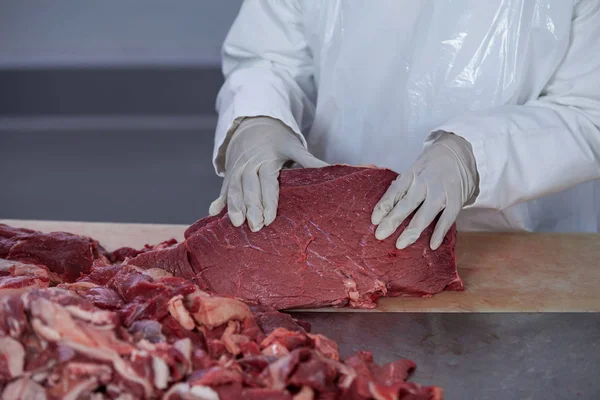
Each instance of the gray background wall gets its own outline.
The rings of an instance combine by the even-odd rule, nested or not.
[[[219,66],[220,46],[241,4],[241,0],[178,0],[174,1],[144,0],[0,0],[0,185],[0,218],[11,218],[130,222],[189,223],[205,215],[209,204],[218,194],[221,182],[212,169],[211,157],[215,124],[214,100],[222,81]]]
[[[220,45],[241,4],[240,0],[22,0],[0,0],[0,67],[64,66],[83,65],[99,66],[164,65],[172,66],[191,65],[218,65]]]

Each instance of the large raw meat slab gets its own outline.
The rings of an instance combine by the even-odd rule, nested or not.
[[[218,216],[205,218],[197,222],[186,231],[186,240],[177,246],[166,249],[144,253],[127,262],[142,268],[163,268],[177,276],[191,279],[204,290],[253,301],[280,309],[305,308],[328,306],[375,307],[377,298],[383,296],[427,296],[446,290],[459,290],[464,287],[456,269],[455,252],[456,230],[452,228],[437,251],[432,251],[429,246],[434,224],[426,229],[416,243],[404,250],[395,249],[395,241],[408,221],[391,237],[383,241],[376,240],[370,218],[373,208],[397,174],[387,169],[355,167],[337,165],[318,169],[303,169],[285,170],[280,173],[280,195],[278,216],[272,224],[253,234],[246,225],[237,228],[232,225],[225,211]]]
[[[89,272],[93,261],[106,253],[97,241],[90,238],[63,232],[54,232],[47,234],[27,229],[13,227],[0,223],[0,258],[11,260],[17,260],[34,264],[43,265],[65,280],[72,282],[81,275]]]

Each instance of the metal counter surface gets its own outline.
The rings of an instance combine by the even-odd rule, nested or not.
[[[338,342],[343,357],[359,350],[372,350],[376,362],[382,364],[401,358],[408,358],[417,363],[417,369],[410,380],[425,385],[435,385],[443,387],[446,400],[487,399],[600,399],[600,313],[384,313],[380,314],[352,313],[335,314],[307,313],[294,313],[293,316],[312,323],[312,332],[322,333]]]

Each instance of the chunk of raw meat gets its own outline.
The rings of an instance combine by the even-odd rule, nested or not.
[[[118,263],[123,261],[128,258],[132,258],[140,254],[152,251],[157,250],[163,249],[177,244],[177,241],[173,238],[155,245],[150,245],[146,244],[143,249],[139,250],[129,247],[122,247],[111,252],[106,256],[110,261],[114,263]]]
[[[73,283],[66,283],[58,286],[70,289],[90,301],[96,307],[117,311],[123,324],[127,327],[131,326],[135,321],[147,319],[161,320],[169,314],[169,305],[173,298],[182,297],[195,291],[195,284],[181,278],[173,277],[163,270],[143,270],[130,266],[100,265],[96,263],[90,274]]]
[[[16,261],[5,260],[0,258],[0,290],[6,290],[21,291],[33,288],[37,288],[48,287],[52,284],[56,284],[60,282],[60,278],[55,274],[49,271],[47,267],[40,265],[27,264]]]
[[[395,249],[395,241],[408,221],[391,237],[383,241],[376,240],[370,218],[373,208],[397,174],[387,169],[333,166],[317,169],[283,170],[280,175],[280,194],[278,216],[272,224],[253,234],[246,225],[237,228],[232,225],[225,211],[217,216],[204,218],[193,225],[186,231],[186,241],[176,246],[161,250],[143,253],[127,262],[143,268],[163,268],[177,276],[191,279],[206,291],[244,299],[282,309],[348,305],[361,308],[373,308],[379,296],[429,296],[445,289],[459,290],[464,287],[456,271],[455,252],[455,227],[451,229],[438,250],[432,251],[429,246],[434,224],[426,229],[416,243],[404,250]]]
[[[70,282],[89,272],[94,260],[103,257],[106,252],[95,240],[86,237],[63,232],[54,232],[46,234],[26,229],[14,228],[0,223],[0,258],[19,261],[26,263],[43,265],[63,279]]]
[[[6,258],[11,248],[18,242],[18,238],[37,233],[36,231],[31,230],[23,228],[18,228],[10,226],[4,224],[0,224],[0,258]]]

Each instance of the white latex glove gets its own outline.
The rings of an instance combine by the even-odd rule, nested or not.
[[[276,216],[278,203],[279,189],[278,176],[281,169],[287,162],[294,162],[305,168],[316,168],[328,165],[311,155],[291,129],[280,121],[267,117],[255,117],[242,120],[234,133],[226,151],[225,164],[225,176],[220,195],[211,205],[209,209],[210,215],[217,215],[227,204],[229,216],[234,226],[241,226],[246,219],[251,230],[255,232],[272,223]]]
[[[378,226],[375,233],[377,239],[382,240],[390,236],[410,214],[417,210],[411,221],[396,242],[396,247],[401,250],[414,243],[420,236],[423,230],[442,212],[430,241],[430,247],[434,250],[440,246],[446,234],[453,224],[463,206],[473,202],[478,192],[478,176],[475,159],[470,144],[462,137],[449,133],[444,133],[431,146],[427,147],[410,169],[398,177],[391,185],[375,207],[372,216],[372,223]]]

